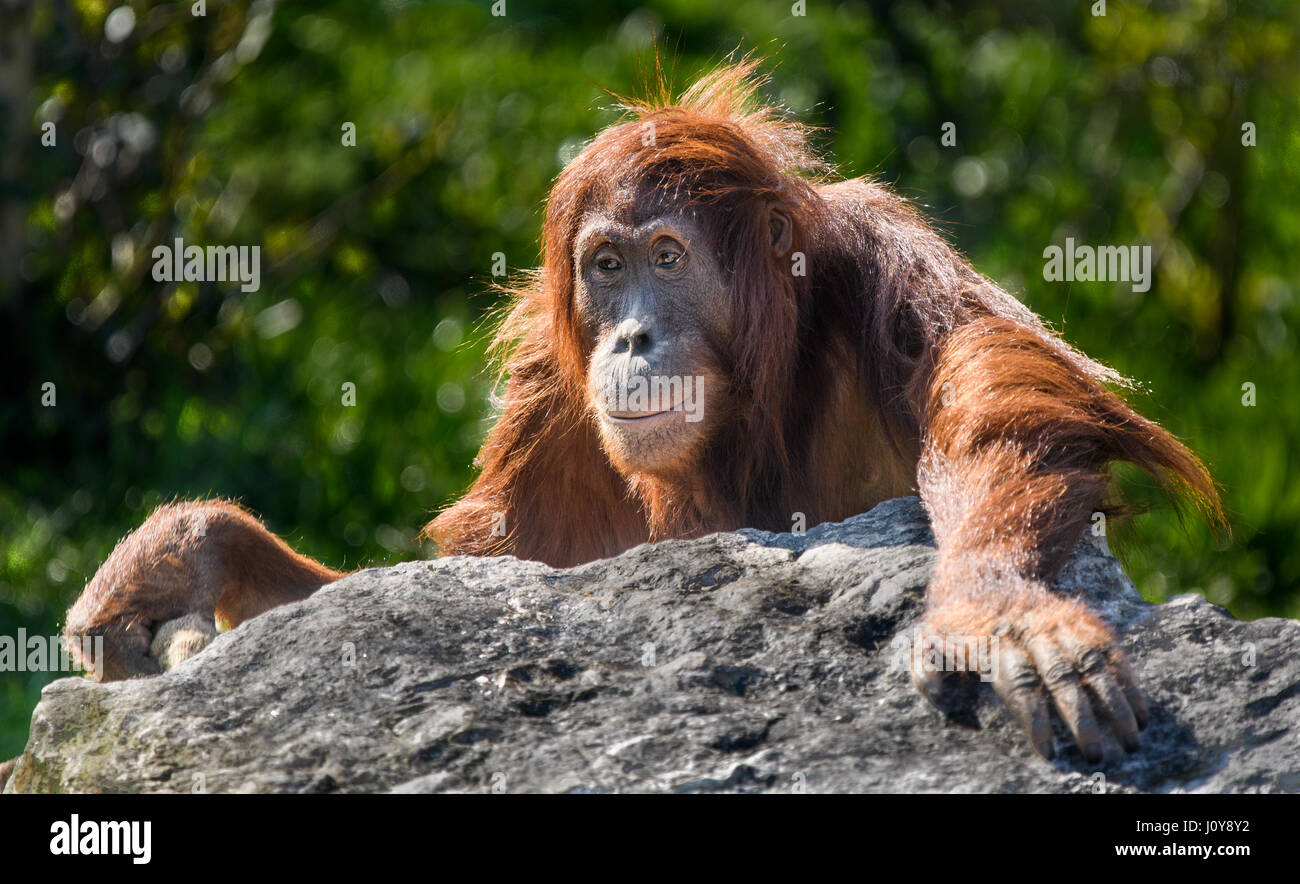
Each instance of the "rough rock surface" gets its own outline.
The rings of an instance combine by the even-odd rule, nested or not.
[[[1063,591],[1083,593],[1122,634],[1153,711],[1140,752],[1128,757],[1108,735],[1103,765],[1088,767],[1057,722],[1058,759],[1050,764],[1034,755],[987,685],[970,678],[947,689],[948,716],[930,707],[910,688],[900,653],[935,557],[928,525],[915,497],[889,501],[866,514],[796,536],[748,531],[636,548],[619,557],[564,571],[510,559],[453,558],[363,571],[220,636],[208,649],[162,676],[108,686],[73,677],[49,685],[33,717],[32,736],[6,791],[378,791],[669,792],[752,791],[1300,791],[1300,623],[1277,619],[1240,622],[1198,597],[1181,597],[1160,606],[1144,603],[1109,554],[1085,539],[1062,576]]]

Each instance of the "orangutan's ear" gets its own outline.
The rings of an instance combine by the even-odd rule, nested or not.
[[[768,206],[768,226],[771,245],[775,253],[782,258],[792,249],[794,231],[792,218],[786,207],[781,202],[773,201]]]

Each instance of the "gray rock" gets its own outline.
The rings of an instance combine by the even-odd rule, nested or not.
[[[796,536],[747,531],[635,548],[620,557],[562,571],[511,559],[452,558],[363,571],[221,635],[204,651],[157,678],[102,685],[74,677],[49,684],[34,715],[31,738],[6,791],[165,792],[484,792],[940,791],[945,792],[1223,792],[1300,791],[1300,624],[1275,618],[1243,623],[1196,596],[1157,605],[1145,603],[1104,548],[1081,542],[1061,579],[1062,590],[1086,596],[1123,635],[1153,712],[1140,752],[1129,757],[1108,735],[1103,765],[1089,768],[1057,722],[1058,759],[1050,764],[1034,755],[987,685],[971,679],[959,684],[948,716],[921,701],[906,677],[902,649],[935,557],[927,522],[915,497],[885,502],[869,513]]]

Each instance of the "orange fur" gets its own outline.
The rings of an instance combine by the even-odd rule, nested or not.
[[[942,456],[958,470],[1044,474],[1018,483],[1020,502],[995,487],[952,537],[964,549],[981,546],[1027,513],[1034,518],[1019,535],[1041,567],[1056,561],[1103,495],[1107,462],[1126,459],[1171,480],[1170,488],[1202,499],[1207,512],[1219,515],[1213,484],[1195,457],[1165,432],[1131,411],[1103,385],[1123,379],[1058,339],[1033,313],[970,266],[906,202],[872,180],[835,181],[831,167],[810,151],[805,129],[757,103],[752,61],[707,75],[677,103],[626,105],[633,117],[601,133],[559,176],[547,205],[542,268],[514,293],[514,306],[497,339],[508,380],[503,412],[480,453],[481,473],[466,496],[425,528],[442,553],[513,554],[566,566],[646,541],[746,526],[788,531],[795,511],[814,522],[846,516],[913,488],[924,445],[932,474]],[[736,333],[730,345],[729,379],[740,407],[704,465],[685,477],[618,475],[600,448],[585,401],[583,379],[591,353],[574,297],[573,239],[585,214],[598,208],[636,222],[671,208],[695,209],[710,227],[714,247],[729,263]],[[760,207],[775,199],[795,218],[794,250],[806,255],[808,274],[799,278],[765,249]],[[956,410],[934,409],[936,390],[955,381],[964,392]],[[504,513],[507,537],[484,530]],[[997,446],[1002,437],[1021,439],[1018,445]],[[952,507],[936,501],[930,508],[942,514]]]
[[[142,526],[121,541],[88,584],[66,617],[65,634],[79,665],[106,681],[158,670],[149,657],[153,631],[158,624],[193,613],[215,616],[232,627],[273,607],[307,597],[319,587],[344,575],[294,552],[241,506],[225,500],[170,503],[157,509]],[[104,636],[104,661],[80,659],[81,643],[75,639],[80,636]]]

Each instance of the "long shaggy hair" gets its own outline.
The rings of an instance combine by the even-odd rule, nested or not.
[[[1219,521],[1222,517],[1212,480],[1200,462],[1176,439],[1129,408],[1109,389],[1124,380],[1064,342],[1024,305],[974,270],[907,202],[871,179],[842,180],[809,145],[808,129],[761,102],[755,60],[717,68],[672,102],[661,83],[656,100],[623,102],[628,117],[599,134],[558,176],[546,206],[541,267],[517,287],[494,344],[507,385],[501,415],[476,459],[481,472],[465,496],[425,527],[441,554],[512,554],[561,566],[615,554],[639,542],[746,526],[788,531],[793,512],[805,513],[810,524],[863,511],[884,497],[908,492],[940,462],[993,471],[994,449],[1044,479],[1040,486],[1009,489],[994,476],[970,475],[968,494],[984,491],[979,507],[1036,518],[1058,515],[1044,539],[1053,551],[1072,542],[1106,486],[1108,462],[1134,462]],[[575,305],[573,241],[585,216],[596,209],[632,225],[670,210],[692,213],[702,226],[728,277],[735,336],[720,345],[734,410],[688,483],[617,473],[604,453],[583,392],[591,346]],[[766,206],[783,203],[794,222],[792,254],[780,257],[769,246]],[[868,488],[843,481],[855,469],[874,477]],[[946,505],[927,499],[939,534]],[[1062,507],[1079,514],[1058,524]],[[795,258],[803,260],[803,276],[791,271]]]

